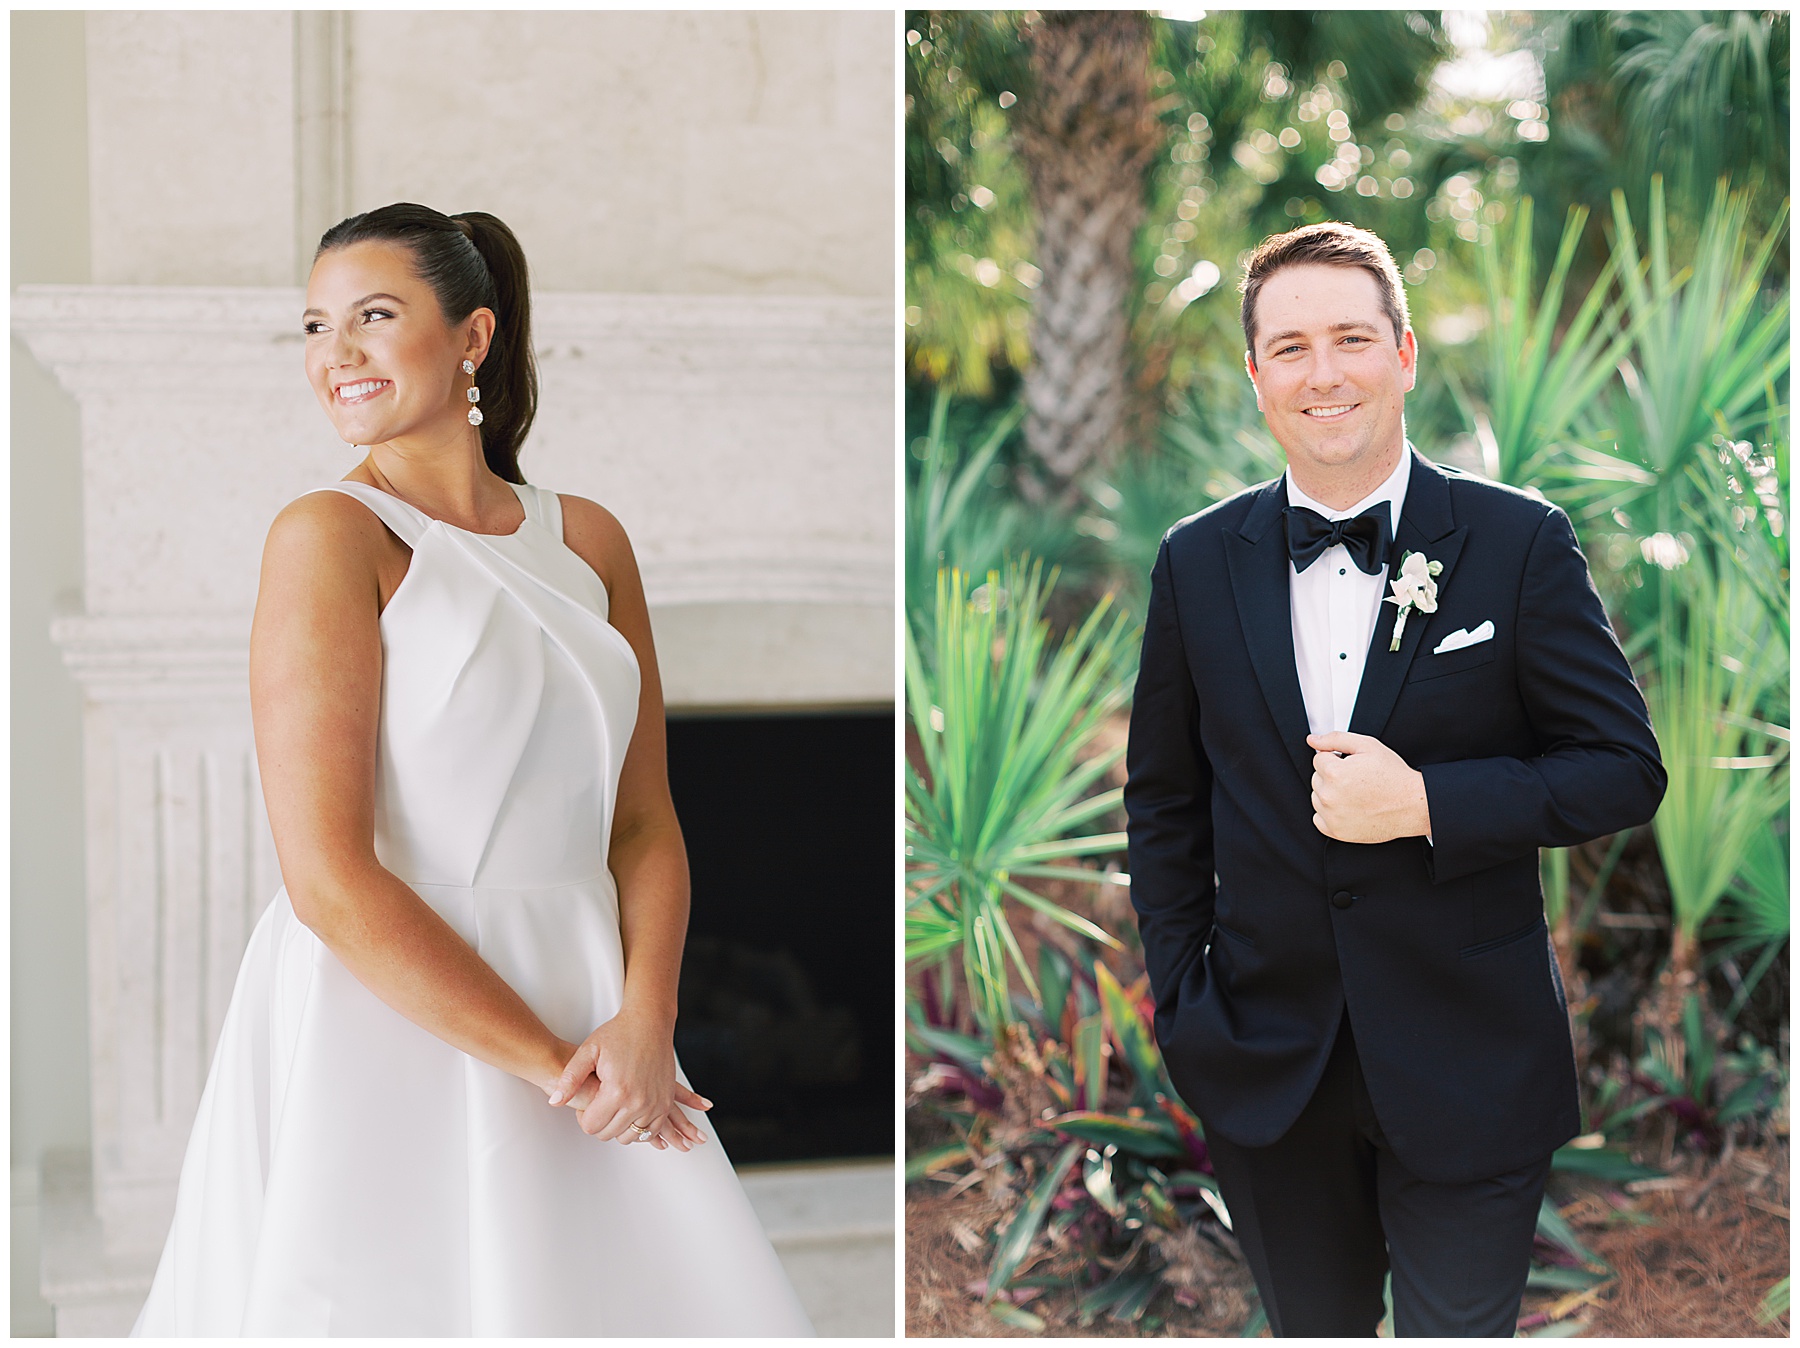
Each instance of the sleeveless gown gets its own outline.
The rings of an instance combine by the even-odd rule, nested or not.
[[[452,1048],[376,999],[294,915],[284,887],[262,915],[247,946],[184,1160],[173,1225],[134,1335],[460,1336],[809,1335],[812,1329],[716,1137],[686,1153],[594,1140],[534,1086]],[[637,711],[640,672],[628,641],[607,623],[608,595],[596,573],[562,542],[560,502],[553,492],[517,485],[528,518],[511,536],[470,534],[363,484],[339,483],[413,549],[409,570],[380,617],[383,658],[375,817],[376,856],[452,925],[559,1036],[577,1043],[619,1010],[624,982],[617,891],[606,862],[615,790]]]

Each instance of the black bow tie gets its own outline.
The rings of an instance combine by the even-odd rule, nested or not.
[[[1297,572],[1303,572],[1331,546],[1343,544],[1360,570],[1373,576],[1385,570],[1390,543],[1390,511],[1387,503],[1381,502],[1351,519],[1329,521],[1310,508],[1290,505],[1284,509],[1289,554]]]

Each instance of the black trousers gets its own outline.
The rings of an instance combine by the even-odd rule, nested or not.
[[[1218,1182],[1275,1336],[1342,1337],[1374,1336],[1384,1313],[1383,1278],[1391,1270],[1395,1336],[1512,1337],[1528,1273],[1531,1247],[1551,1160],[1469,1184],[1435,1184],[1412,1175],[1389,1148],[1371,1105],[1346,1015],[1316,1093],[1287,1134],[1269,1147],[1243,1148],[1208,1130],[1207,1140]]]

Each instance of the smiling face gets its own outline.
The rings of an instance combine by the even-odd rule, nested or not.
[[[432,288],[414,274],[410,250],[396,242],[364,241],[328,251],[316,260],[308,284],[304,322],[307,377],[336,431],[348,444],[370,446],[399,440],[476,434],[466,421],[466,390],[472,380],[459,367],[467,357],[479,367],[494,325],[491,311],[481,308],[457,326],[448,325]]]
[[[1266,278],[1256,298],[1256,340],[1246,362],[1270,431],[1286,452],[1295,481],[1305,493],[1335,508],[1347,508],[1376,487],[1392,472],[1405,446],[1403,404],[1416,379],[1416,342],[1409,326],[1397,343],[1375,279],[1360,267],[1308,263],[1284,268]]]

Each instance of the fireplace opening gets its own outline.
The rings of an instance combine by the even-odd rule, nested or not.
[[[736,1163],[892,1155],[895,979],[893,715],[887,713],[674,717],[668,721],[669,778],[691,865],[692,905],[680,986],[676,1051],[694,1088],[713,1101],[712,1126]]]

